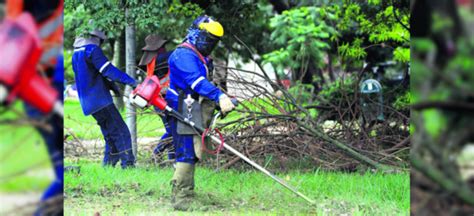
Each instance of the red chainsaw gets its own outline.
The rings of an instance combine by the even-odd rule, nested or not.
[[[180,113],[168,106],[167,103],[160,94],[161,88],[159,83],[159,79],[154,75],[149,77],[148,77],[140,84],[137,87],[130,95],[130,103],[138,107],[142,108],[146,108],[150,106],[154,106],[163,111],[166,115],[170,115],[176,118],[180,121],[185,123],[190,126],[194,128],[199,135],[203,136],[203,133],[207,132],[207,130],[196,124],[186,117]],[[267,170],[250,159],[232,147],[223,142],[223,137],[219,138],[215,136],[209,135],[209,136],[214,143],[219,144],[251,165],[291,191],[304,199],[312,204],[315,204],[315,202],[296,190],[296,189],[287,183],[282,179],[274,175]],[[237,106],[237,100],[233,99],[233,103]]]
[[[38,73],[37,66],[42,53],[36,25],[32,16],[25,13],[14,19],[6,18],[0,25],[0,103],[10,105],[15,99],[20,98],[27,103],[44,113],[54,113],[63,116],[63,105],[58,99],[58,94],[53,87],[49,84],[47,79],[43,77]]]

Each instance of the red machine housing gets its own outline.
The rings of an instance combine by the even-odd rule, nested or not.
[[[152,105],[156,107],[161,110],[165,110],[167,103],[162,97],[160,94],[161,88],[159,80],[157,76],[153,75],[154,76],[150,76],[146,77],[144,81],[140,84],[137,87],[132,93],[134,95],[139,96],[145,100],[146,100],[148,104],[146,105]]]
[[[24,13],[14,19],[6,19],[0,26],[0,84],[5,85],[10,92],[5,102],[10,103],[18,97],[39,110],[45,113],[51,112],[57,99],[58,93],[49,84],[47,79],[40,76],[37,70],[38,62],[42,53],[36,25],[33,18],[30,14]]]

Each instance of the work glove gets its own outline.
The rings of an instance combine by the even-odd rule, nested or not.
[[[281,90],[277,90],[274,95],[279,99],[281,99],[283,96],[284,95],[282,91]]]
[[[231,100],[227,95],[223,94],[219,97],[219,105],[222,113],[224,114],[230,111],[232,111],[235,107]]]
[[[109,80],[105,79],[104,78],[104,82],[108,89],[112,91],[116,97],[118,97],[122,94],[120,94],[120,90],[118,86],[113,82]]]

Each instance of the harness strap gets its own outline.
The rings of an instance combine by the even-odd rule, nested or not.
[[[162,94],[166,94],[167,89],[168,89],[170,84],[169,83],[170,70],[168,67],[168,70],[166,74],[163,77],[159,78],[159,82],[161,87],[161,92]],[[156,63],[156,58],[152,58],[154,59],[149,63],[147,65],[147,77],[153,76],[154,74],[155,67]]]
[[[63,26],[63,2],[62,0],[53,13],[47,20],[43,22],[38,24],[39,37],[42,39],[42,46],[44,51],[42,56],[40,62],[47,67],[50,66],[56,65],[56,60],[57,56],[61,54],[62,48]]]
[[[11,18],[15,18],[19,16],[23,11],[23,1],[13,0],[6,0],[5,5],[6,17]]]
[[[178,46],[178,47],[182,47],[190,49],[197,54],[202,63],[206,66],[206,70],[207,68],[206,62],[204,57],[194,46],[187,42],[183,42],[183,43]]]
[[[156,62],[156,58],[154,57],[151,62],[147,64],[147,77],[155,75],[154,74],[154,70]]]
[[[187,42],[183,42],[183,43],[178,46],[178,47],[187,48],[191,50],[196,54],[203,64],[205,68],[206,72],[206,75],[208,79],[210,76],[210,72],[208,68],[207,64],[203,55],[191,44]]]

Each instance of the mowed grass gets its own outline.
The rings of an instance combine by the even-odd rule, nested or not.
[[[78,100],[70,99],[66,99],[64,104],[65,122],[64,120],[65,133],[71,132],[80,139],[102,139],[102,134],[100,128],[97,124],[95,119],[91,115],[87,116],[84,115],[80,104]],[[155,113],[153,109],[149,108],[150,109],[144,110],[137,109],[137,137],[157,137],[161,136],[164,132],[164,127],[160,116]],[[121,113],[123,119],[126,120],[126,114],[124,109],[119,113]]]
[[[343,215],[408,215],[410,206],[409,185],[409,173],[393,174],[370,173],[362,174],[317,171],[305,173],[295,172],[277,174],[296,187],[303,193],[316,201],[316,205],[312,206],[258,171],[239,172],[232,170],[218,172],[198,166],[196,173],[196,188],[197,196],[193,205],[197,209],[192,212],[177,213],[180,215]],[[171,187],[169,182],[173,173],[173,168],[141,167],[135,169],[125,170],[118,168],[104,168],[97,163],[81,160],[74,163],[67,161],[69,165],[79,165],[81,169],[80,173],[65,173],[65,212],[69,215],[91,215],[98,212],[104,215],[177,215],[173,211],[170,203]]]
[[[27,124],[23,125],[0,124],[0,129],[1,133],[0,138],[0,192],[13,192],[36,191],[41,191],[48,186],[51,181],[50,177],[44,175],[44,170],[48,170],[51,166],[45,144],[40,135],[33,126]],[[23,103],[17,102],[11,106],[18,112],[9,111],[3,112],[0,116],[0,121],[13,120],[20,118],[25,118],[23,112]]]

